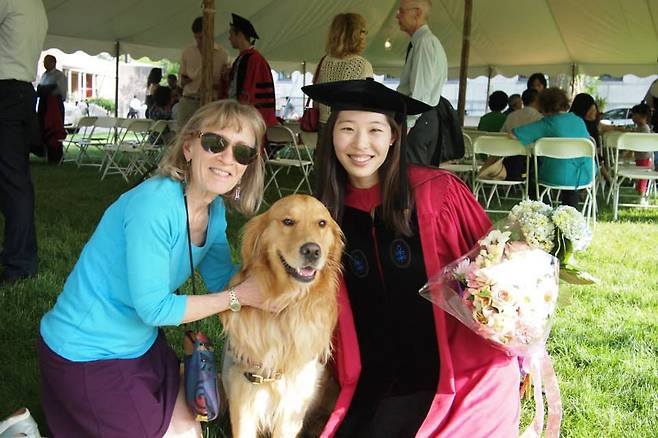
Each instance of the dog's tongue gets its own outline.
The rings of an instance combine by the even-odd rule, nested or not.
[[[298,272],[301,276],[308,277],[309,277],[315,274],[315,269],[310,267],[304,267],[300,269],[299,268]]]

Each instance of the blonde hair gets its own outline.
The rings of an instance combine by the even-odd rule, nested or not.
[[[174,142],[160,162],[157,171],[159,175],[166,176],[178,181],[183,181],[192,177],[184,155],[184,145],[205,128],[209,126],[217,126],[221,129],[230,128],[240,132],[245,128],[251,130],[257,143],[258,154],[256,160],[248,165],[239,183],[240,191],[239,199],[235,200],[235,192],[238,186],[222,196],[227,207],[232,208],[244,215],[250,216],[256,213],[262,201],[264,177],[263,142],[266,126],[259,112],[252,106],[241,104],[234,100],[220,100],[208,104],[198,109],[179,132]]]
[[[331,23],[327,39],[326,48],[327,53],[332,56],[338,58],[343,58],[349,55],[361,53],[365,49],[364,41],[361,37],[361,32],[366,30],[366,21],[364,17],[356,13],[344,13],[336,15]]]

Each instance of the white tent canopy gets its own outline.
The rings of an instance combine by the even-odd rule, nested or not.
[[[647,76],[658,73],[658,0],[473,0],[469,69],[468,76],[475,77],[492,73],[510,76],[541,71],[547,74],[571,73],[574,65],[579,73]],[[327,30],[334,15],[343,12],[358,12],[366,18],[369,32],[364,56],[371,61],[376,73],[399,74],[404,58],[408,37],[399,30],[395,17],[398,0],[250,0],[231,2],[215,0],[215,39],[234,54],[227,39],[231,11],[252,21],[260,37],[256,46],[277,70],[301,70],[301,61],[307,61],[309,71],[323,54]],[[191,22],[201,13],[199,0],[44,0],[49,22],[46,48],[58,48],[67,52],[82,50],[91,54],[106,52],[113,54],[118,40],[121,52],[137,57],[166,58],[177,61],[183,48],[192,43]],[[463,0],[434,0],[429,25],[446,49],[451,79],[458,77],[462,41]],[[393,44],[389,50],[383,46],[387,39]]]

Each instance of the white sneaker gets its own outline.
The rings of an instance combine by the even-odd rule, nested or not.
[[[11,416],[0,422],[0,438],[13,438],[18,437],[37,438],[41,438],[41,436],[36,423],[30,414],[29,410],[26,408],[22,408]]]
[[[640,202],[639,205],[644,207],[649,206],[649,201],[647,196],[643,196],[640,198]]]

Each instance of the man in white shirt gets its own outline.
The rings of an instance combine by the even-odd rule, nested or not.
[[[437,106],[441,97],[442,88],[447,80],[448,71],[446,54],[439,40],[431,31],[427,24],[427,20],[431,9],[431,0],[400,0],[396,16],[400,30],[408,34],[411,38],[407,51],[405,62],[397,91],[424,102],[433,107]],[[439,130],[438,114],[436,110],[432,110],[418,116],[411,116],[407,118],[407,124],[410,129],[407,139],[407,157],[409,161],[429,165],[437,145]]]
[[[201,84],[202,74],[202,61],[201,50],[203,27],[203,22],[202,17],[197,17],[192,24],[192,31],[194,35],[195,44],[188,46],[182,53],[179,72],[180,78],[179,82],[182,87],[182,95],[178,104],[176,114],[176,118],[177,126],[182,128],[192,115],[200,106],[200,97],[199,92]],[[213,53],[213,87],[215,91],[215,97],[217,97],[222,77],[222,72],[227,68],[228,62],[228,56],[226,50],[215,42]]]
[[[46,13],[41,0],[2,0],[0,4],[0,208],[5,218],[3,249],[1,258],[4,269],[0,277],[0,286],[35,275],[37,271],[37,247],[34,220],[34,193],[29,168],[29,146],[32,129],[36,129],[35,105],[36,95],[31,82],[35,80],[38,60],[43,46],[48,25]]]
[[[46,86],[54,86],[53,93],[60,96],[63,102],[67,99],[68,81],[66,75],[61,71],[56,68],[57,59],[52,55],[46,55],[43,61],[43,65],[46,70],[42,76],[39,85]]]
[[[128,118],[137,118],[142,105],[141,101],[134,95],[132,99],[129,102],[129,111],[127,117]]]

